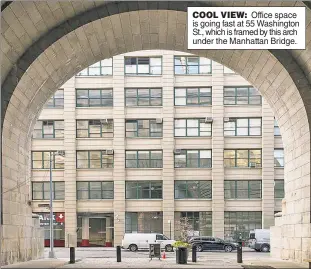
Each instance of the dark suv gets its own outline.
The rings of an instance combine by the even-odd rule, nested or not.
[[[237,243],[229,242],[223,240],[219,238],[204,236],[201,236],[197,237],[192,237],[189,241],[189,242],[192,246],[196,246],[197,251],[201,252],[205,250],[224,250],[227,252],[231,252],[232,250],[236,250],[238,245]]]

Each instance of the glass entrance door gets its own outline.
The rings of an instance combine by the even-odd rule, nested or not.
[[[106,219],[104,218],[89,218],[89,240],[90,246],[99,247],[105,246],[106,240]]]

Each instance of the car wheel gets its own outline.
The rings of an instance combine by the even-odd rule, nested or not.
[[[166,245],[165,247],[165,251],[168,252],[173,252],[173,247],[170,245]]]
[[[197,244],[196,249],[198,252],[202,252],[203,250],[203,246],[202,245],[198,245]]]
[[[129,246],[129,250],[133,252],[136,252],[138,249],[137,245],[133,244]]]
[[[233,249],[232,246],[228,245],[226,246],[225,246],[224,250],[225,248],[225,252],[232,252]]]
[[[262,251],[260,252],[269,252],[270,251],[270,247],[267,245],[263,245],[260,250]]]

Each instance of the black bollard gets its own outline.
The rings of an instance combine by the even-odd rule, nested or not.
[[[116,247],[117,253],[117,262],[121,262],[121,247],[119,246]]]
[[[192,246],[192,262],[197,262],[197,251],[196,246]]]
[[[73,264],[75,263],[75,248],[74,247],[70,247],[70,262],[68,263]]]
[[[242,241],[240,241],[238,242],[237,253],[237,263],[241,263],[243,262],[242,259]]]

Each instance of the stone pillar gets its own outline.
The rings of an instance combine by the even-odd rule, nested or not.
[[[115,246],[120,245],[125,231],[125,180],[126,176],[125,169],[125,124],[124,89],[124,56],[114,56],[113,59],[113,87],[114,105],[113,109],[114,129],[113,147],[114,149],[114,167],[113,171],[114,189],[114,214],[115,218],[114,225],[114,232]]]
[[[64,139],[65,161],[64,180],[65,178],[65,247],[77,247],[77,214],[76,179],[76,123],[75,110],[76,106],[75,91],[75,76],[66,82],[66,88],[64,88]]]
[[[89,217],[84,217],[83,215],[82,220],[82,237],[81,246],[84,247],[88,247],[89,245]]]
[[[112,233],[113,231],[111,227],[112,221],[111,222],[111,217],[106,217],[106,247],[110,247],[114,246],[112,244]]]
[[[224,169],[224,146],[223,119],[224,115],[223,96],[223,86],[224,82],[223,71],[223,67],[220,63],[212,62],[212,86],[213,84],[212,93],[212,116],[214,120],[212,128],[212,212],[212,226],[213,236],[221,238],[224,238]]]
[[[262,101],[262,229],[268,229],[274,225],[274,117],[270,107],[264,99]]]
[[[170,225],[168,221],[171,220],[171,234],[174,239],[174,181],[175,176],[174,171],[174,101],[174,59],[173,55],[170,55],[169,52],[164,51],[162,61],[162,72],[163,86],[162,90],[163,98],[163,138],[162,142],[163,156],[163,164],[162,177],[163,183],[162,187],[163,191],[163,233],[168,237],[170,233]]]

